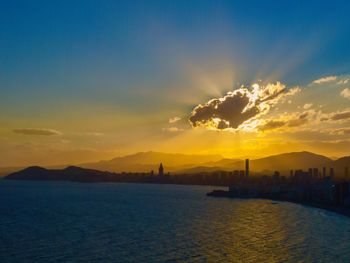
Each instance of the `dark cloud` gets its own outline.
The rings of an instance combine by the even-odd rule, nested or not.
[[[206,104],[197,106],[193,111],[189,119],[193,126],[198,126],[202,124],[204,125],[209,122],[212,121],[215,126],[219,129],[232,128],[236,128],[245,121],[253,117],[259,113],[259,110],[256,105],[245,111],[244,110],[248,105],[250,100],[246,93],[241,92],[237,92],[228,95],[221,99],[214,99],[210,101]]]
[[[58,135],[62,134],[60,132],[55,130],[49,129],[25,128],[17,128],[19,129],[14,129],[13,132],[16,133],[26,135],[34,135],[45,136]]]
[[[287,95],[291,95],[300,90],[297,88],[287,90],[284,85],[278,82],[279,83],[263,86],[253,85],[251,91],[246,88],[241,88],[229,93],[225,97],[210,100],[205,104],[196,106],[189,117],[190,122],[193,127],[202,126],[222,130],[222,129],[231,128],[236,129],[243,123],[268,112],[271,106],[277,103],[282,98]]]
[[[348,112],[343,112],[334,114],[330,119],[333,120],[337,121],[338,120],[350,119],[350,111],[346,111]]]

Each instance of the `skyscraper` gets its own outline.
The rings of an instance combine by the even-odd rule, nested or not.
[[[159,176],[163,176],[164,174],[164,169],[162,163],[160,163],[159,170],[158,176],[159,174]]]
[[[245,162],[245,175],[248,179],[249,175],[249,159],[246,159]]]
[[[322,175],[324,179],[326,176],[326,167],[323,167],[322,170]]]

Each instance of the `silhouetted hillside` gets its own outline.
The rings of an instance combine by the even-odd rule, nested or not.
[[[288,175],[290,170],[302,169],[305,170],[312,168],[333,167],[337,175],[342,176],[345,166],[350,167],[350,157],[344,157],[334,161],[327,157],[309,152],[299,152],[285,153],[262,158],[253,160],[250,160],[250,167],[251,171],[258,172],[272,173],[274,171],[280,171],[283,175]],[[226,158],[225,161],[219,165],[204,165],[193,167],[176,171],[180,173],[187,173],[211,171],[223,170],[224,171],[240,170],[244,169],[244,161],[233,160],[230,163]],[[220,161],[219,161],[214,164],[220,164]]]
[[[213,162],[218,161],[223,159],[223,157],[219,155],[198,155],[176,154],[155,152],[149,151],[151,152],[142,152],[134,154],[121,157],[117,157],[110,160],[93,163],[90,163],[79,165],[83,167],[107,171],[120,172],[124,171],[141,172],[147,172],[151,170],[157,171],[160,161],[166,166],[167,171],[172,171],[176,169],[188,167],[188,168],[208,162]]]
[[[18,171],[24,168],[22,167],[0,167],[0,178],[5,176],[15,171]]]
[[[91,170],[96,172],[100,171],[117,172],[149,172],[152,170],[157,174],[159,163],[164,163],[165,171],[178,174],[192,174],[205,172],[243,170],[244,168],[244,160],[223,158],[219,155],[196,155],[174,154],[155,152],[142,152],[122,157],[118,157],[111,160],[79,165],[84,168],[84,172]],[[250,170],[259,174],[269,174],[277,170],[283,175],[289,175],[289,171],[299,169],[307,170],[309,168],[333,167],[337,176],[344,176],[344,167],[350,167],[350,156],[344,157],[334,160],[324,156],[305,151],[299,152],[285,153],[252,160],[250,160]],[[31,167],[29,169],[38,169],[38,173],[45,174],[45,168]],[[7,174],[11,172],[10,168],[6,168]],[[69,169],[73,170],[79,167],[71,168],[64,169]],[[57,165],[53,171],[58,170]]]
[[[350,156],[345,156],[347,157],[343,157],[338,159],[334,161],[334,168],[338,171],[342,171],[340,172],[344,171],[345,166],[346,168],[347,166],[349,170],[350,168]]]
[[[253,160],[251,162],[251,169],[256,171],[271,170],[280,170],[301,169],[307,169],[311,167],[321,167],[325,166],[328,167],[332,166],[333,161],[329,158],[324,156],[305,151],[303,152],[299,152],[285,153],[271,156],[259,159]]]
[[[12,173],[5,177],[5,179],[20,180],[53,180],[57,181],[57,180],[89,182],[100,181],[109,176],[112,176],[112,173],[107,172],[103,172],[95,170],[89,169],[79,168],[81,167],[70,166],[66,168],[61,170],[57,169],[47,169],[40,167],[36,166],[32,166],[17,172]]]

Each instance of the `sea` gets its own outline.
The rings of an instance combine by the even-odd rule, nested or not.
[[[15,262],[197,262],[350,262],[350,218],[324,210],[291,203],[257,199],[248,200],[207,197],[206,193],[219,187],[178,185],[107,183],[86,183],[0,180],[0,263]]]

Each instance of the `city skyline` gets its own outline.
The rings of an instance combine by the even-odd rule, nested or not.
[[[228,158],[259,158],[285,152],[308,151],[332,157],[349,156],[350,142],[350,30],[347,11],[349,3],[342,0],[333,5],[311,1],[294,4],[267,1],[262,4],[253,4],[230,1],[209,1],[193,2],[183,1],[156,3],[137,1],[120,2],[106,1],[99,3],[92,1],[76,2],[62,1],[53,3],[37,2],[1,3],[0,30],[0,91],[0,167],[13,166],[75,164],[104,160],[137,152],[151,151],[192,154],[218,154]]]

